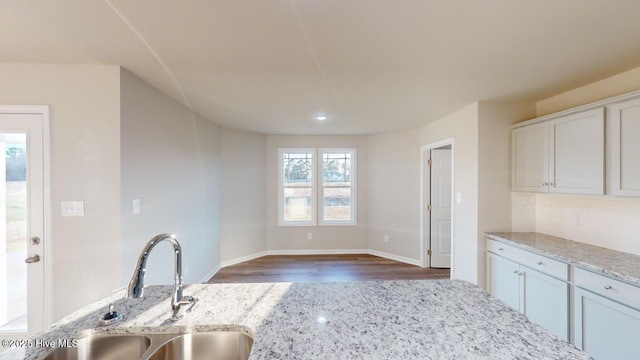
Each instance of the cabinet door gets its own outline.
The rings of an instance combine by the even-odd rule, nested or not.
[[[487,253],[487,288],[490,294],[502,301],[514,309],[519,311],[520,301],[520,285],[519,264],[491,253]]]
[[[640,311],[620,304],[601,296],[576,287],[574,294],[574,318],[575,346],[587,352],[596,360],[620,360],[637,359],[640,353]]]
[[[527,316],[529,320],[544,327],[562,339],[568,340],[569,332],[569,318],[568,311],[569,305],[568,296],[569,286],[567,282],[559,280],[534,270],[521,266],[521,270],[524,278],[524,288],[520,310]]]
[[[640,196],[640,155],[640,114],[640,99],[619,103],[611,106],[612,124],[612,191],[613,195],[624,196]]]
[[[512,191],[547,192],[548,172],[548,124],[542,123],[512,130]]]
[[[556,119],[550,123],[549,192],[560,193],[587,194],[604,194],[604,108],[597,109]]]

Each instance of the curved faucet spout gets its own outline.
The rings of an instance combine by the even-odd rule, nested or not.
[[[181,246],[173,234],[161,234],[152,238],[145,246],[142,250],[132,277],[129,283],[127,291],[127,298],[138,298],[142,297],[144,290],[144,280],[146,269],[146,265],[148,257],[152,249],[159,243],[163,241],[167,241],[173,246],[174,254],[174,287],[171,300],[172,312],[172,319],[177,319],[177,315],[181,305],[192,303],[198,300],[192,297],[183,297],[182,292],[183,287],[182,278],[182,253]]]

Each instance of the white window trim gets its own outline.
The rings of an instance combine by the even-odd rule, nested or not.
[[[318,163],[317,167],[319,176],[317,178],[318,189],[317,192],[319,200],[318,202],[320,211],[319,212],[319,226],[353,226],[357,225],[357,169],[356,164],[357,152],[357,148],[320,148],[318,151]],[[323,201],[324,193],[324,189],[322,177],[323,171],[323,155],[326,153],[351,153],[351,170],[352,174],[351,183],[351,220],[324,220],[324,206]]]
[[[278,226],[357,226],[357,169],[356,164],[357,160],[357,148],[278,148]],[[352,153],[351,165],[352,169],[351,190],[351,220],[347,221],[341,220],[331,220],[327,221],[323,220],[324,216],[324,205],[318,200],[321,200],[319,194],[323,193],[324,187],[321,178],[323,171],[323,154],[328,153],[340,153],[343,152]],[[284,220],[284,164],[282,160],[285,153],[309,153],[312,155],[313,171],[311,186],[311,220]]]
[[[313,148],[278,148],[278,169],[279,173],[278,190],[278,222],[279,226],[315,226],[317,217],[317,171],[318,167],[317,162],[317,149]],[[284,220],[284,172],[283,155],[286,153],[311,153],[312,157],[313,170],[311,186],[311,221],[299,220]]]

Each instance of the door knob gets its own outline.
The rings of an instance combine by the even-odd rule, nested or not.
[[[25,259],[25,263],[29,264],[30,263],[36,263],[40,261],[40,256],[36,254],[36,255],[29,257]]]

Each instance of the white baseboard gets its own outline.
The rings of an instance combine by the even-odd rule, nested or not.
[[[204,276],[200,282],[201,283],[205,283],[215,275],[221,268],[221,266],[217,266],[214,268]]]
[[[259,252],[240,257],[225,261],[220,264],[222,268],[238,264],[243,262],[248,261],[268,255],[268,251],[262,251],[260,252]]]
[[[368,254],[370,250],[364,249],[308,249],[304,250],[268,250],[266,255],[328,255],[351,254]]]
[[[418,266],[421,266],[421,261],[418,259],[414,259],[388,253],[370,249],[369,248],[368,253],[372,255],[381,257],[396,261],[405,263]]]

